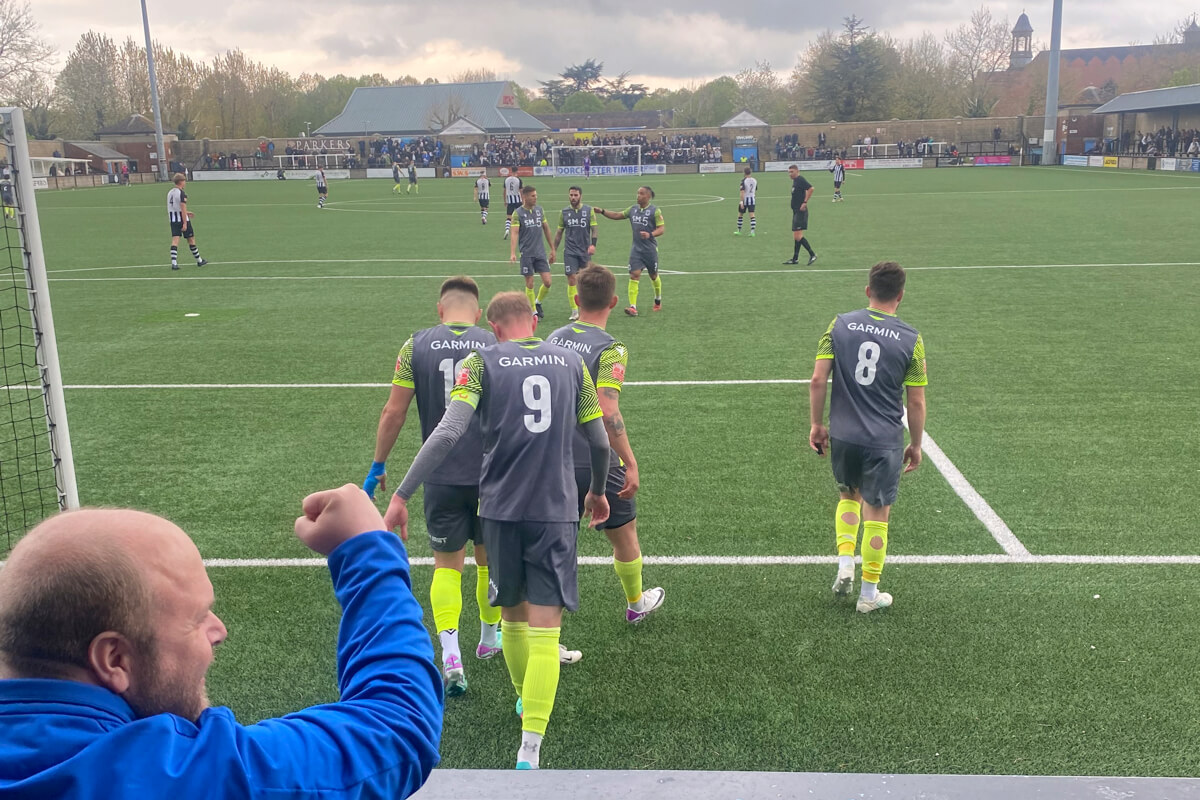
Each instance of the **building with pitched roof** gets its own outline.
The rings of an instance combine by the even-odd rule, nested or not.
[[[373,134],[404,137],[437,134],[463,120],[490,135],[507,135],[545,131],[547,126],[520,108],[513,85],[506,81],[476,83],[428,84],[409,86],[365,87],[355,89],[341,114],[313,131],[314,136],[329,137],[369,136]]]

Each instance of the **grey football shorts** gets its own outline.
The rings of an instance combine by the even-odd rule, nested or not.
[[[464,549],[468,540],[480,542],[480,523],[478,515],[479,491],[478,486],[452,486],[426,483],[424,489],[424,511],[431,548],[438,552],[453,553]]]
[[[835,439],[830,439],[831,463],[834,477],[840,491],[847,492],[856,490],[861,493],[863,501],[872,506],[879,507],[894,505],[897,497],[903,462],[903,448],[869,448]]]
[[[535,605],[564,607],[571,611],[577,610],[579,603],[576,555],[578,524],[559,522],[516,522],[482,519],[482,536],[488,554],[489,570],[489,604],[494,607],[514,607],[525,601]]]
[[[619,528],[636,519],[636,498],[625,499],[619,498],[618,494],[625,484],[625,467],[618,462],[611,464],[606,481],[605,494],[610,506],[610,514],[608,520],[599,527],[603,530],[611,530]],[[585,499],[591,484],[591,468],[581,468],[577,466],[575,472],[578,494],[578,507],[582,516]],[[617,461],[615,454],[611,459]]]
[[[546,273],[550,272],[550,267],[548,262],[545,258],[535,257],[527,258],[522,256],[520,260],[520,267],[521,275],[526,277],[538,273]]]
[[[576,274],[587,266],[589,260],[589,256],[564,255],[563,261],[564,267],[564,272],[567,276]]]
[[[652,278],[657,277],[658,271],[658,260],[657,251],[650,253],[635,250],[630,254],[629,265],[629,270],[631,273],[638,270],[647,270]]]

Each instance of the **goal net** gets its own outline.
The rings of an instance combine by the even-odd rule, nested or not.
[[[0,368],[3,372],[3,384],[0,388],[0,557],[7,553],[23,532],[57,510],[78,506],[78,501],[36,203],[35,184],[21,110],[0,107],[0,254]]]
[[[551,165],[554,177],[585,177],[631,175],[639,175],[643,174],[642,163],[642,145],[624,145],[590,146],[554,146],[551,150]]]

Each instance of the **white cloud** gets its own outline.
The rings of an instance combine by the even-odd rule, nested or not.
[[[734,72],[765,58],[782,74],[789,73],[798,55],[824,28],[840,28],[845,6],[807,0],[759,0],[739,6],[722,0],[618,0],[569,6],[538,0],[495,0],[486,4],[458,0],[436,3],[384,0],[349,0],[335,5],[322,0],[292,0],[283,6],[267,0],[213,0],[181,7],[167,0],[150,0],[149,9],[155,38],[182,52],[204,59],[238,47],[251,58],[292,72],[411,74],[442,79],[469,67],[486,67],[531,87],[569,65],[593,57],[604,62],[609,76],[625,70],[652,87],[679,85]],[[1072,0],[1064,20],[1064,47],[1077,47],[1149,42],[1194,10],[1190,0],[1161,0],[1150,15],[1137,6],[1098,0]],[[40,0],[31,7],[44,35],[59,49],[61,62],[83,32],[92,28],[120,40],[130,35],[140,42],[142,34],[136,3],[119,6],[87,0]],[[928,30],[939,36],[968,18],[971,7],[932,0],[859,0],[853,11],[875,29],[904,39]],[[1021,2],[987,2],[994,17],[1014,21],[1024,8]],[[1030,12],[1036,40],[1049,40],[1049,7]]]

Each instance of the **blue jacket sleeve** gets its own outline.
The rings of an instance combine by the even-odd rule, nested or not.
[[[438,761],[443,712],[442,681],[434,661],[432,642],[422,622],[422,610],[412,593],[406,552],[398,536],[383,531],[356,536],[339,547],[328,557],[335,593],[343,611],[338,644],[339,701],[238,729],[238,748],[252,796],[270,797],[316,796],[343,798],[405,798],[421,787]]]

